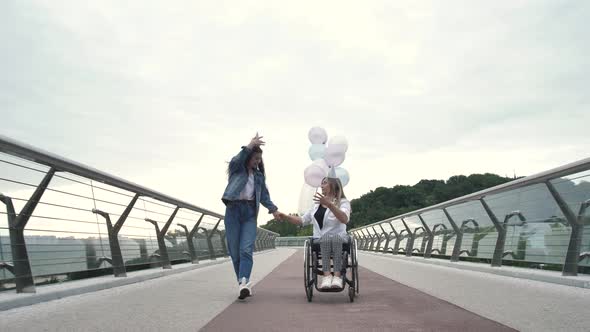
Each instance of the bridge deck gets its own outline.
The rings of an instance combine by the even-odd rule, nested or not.
[[[489,331],[515,331],[496,322],[489,320],[444,301],[403,285],[364,268],[359,269],[361,292],[353,304],[349,302],[347,292],[333,293],[314,293],[313,302],[307,303],[303,286],[303,260],[302,251],[298,251],[279,266],[256,286],[254,295],[245,302],[236,301],[228,307],[204,327],[203,331],[285,331],[294,330],[349,331],[371,330],[404,331],[455,331],[466,330]]]
[[[590,302],[590,289],[565,286],[418,263],[424,259],[409,260],[396,258],[390,255],[360,254],[361,294],[351,304],[346,293],[315,293],[312,304],[307,302],[303,287],[302,254],[300,250],[282,248],[256,255],[253,280],[258,282],[254,288],[254,296],[245,302],[239,302],[231,263],[227,262],[129,285],[108,289],[0,312],[0,331],[159,331],[163,330],[194,331],[201,329],[214,331],[354,330],[442,331],[509,331],[508,326],[524,331],[587,331],[590,321],[586,312]]]

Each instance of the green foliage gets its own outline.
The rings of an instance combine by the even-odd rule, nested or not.
[[[348,228],[351,229],[391,217],[446,201],[508,182],[515,179],[503,177],[494,174],[486,173],[484,174],[473,174],[468,176],[460,175],[450,177],[447,181],[441,180],[422,180],[413,186],[399,185],[390,188],[379,187],[360,197],[351,201],[352,212]],[[312,234],[312,226],[301,228],[287,222],[281,222],[273,219],[262,227],[278,233],[282,236],[307,236]]]
[[[400,185],[389,188],[380,187],[358,198],[351,201],[352,213],[349,229],[361,226],[418,209],[436,204],[514,180],[485,172],[485,174],[473,174],[468,176],[460,175],[450,177],[446,182],[442,180],[422,180],[413,186],[404,186]]]
[[[260,227],[277,233],[281,236],[295,236],[301,228],[296,225],[290,223],[286,221],[281,221],[274,219],[272,219],[265,225],[260,226]]]
[[[308,225],[308,226],[303,227],[299,229],[296,235],[297,236],[309,236],[313,235],[313,227],[312,225]]]

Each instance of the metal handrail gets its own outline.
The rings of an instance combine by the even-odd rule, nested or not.
[[[127,204],[125,210],[119,215],[114,214],[94,208],[90,212],[100,216],[105,219],[109,238],[109,245],[112,257],[101,257],[98,261],[98,267],[105,260],[112,265],[114,275],[118,277],[127,276],[121,247],[119,243],[119,232],[140,197],[145,197],[173,205],[175,209],[162,229],[159,228],[159,222],[146,217],[145,220],[154,225],[158,240],[160,262],[163,268],[171,268],[170,258],[167,252],[165,241],[167,231],[180,208],[202,214],[190,233],[185,225],[182,225],[188,235],[196,235],[197,229],[205,229],[211,259],[215,259],[216,255],[211,239],[213,234],[219,234],[223,255],[227,256],[224,231],[220,231],[218,227],[224,216],[142,186],[71,160],[0,135],[0,152],[14,157],[50,167],[42,181],[36,188],[30,199],[26,200],[25,206],[18,212],[14,209],[13,198],[0,193],[0,202],[6,205],[10,236],[12,259],[13,264],[6,262],[0,262],[0,270],[5,269],[14,275],[17,293],[28,293],[35,292],[34,276],[31,270],[31,266],[25,243],[25,230],[28,220],[33,216],[33,212],[38,204],[42,204],[41,199],[55,173],[60,172],[67,172],[94,181],[100,182],[133,193],[131,202]],[[267,230],[258,228],[256,251],[275,247],[274,239],[280,234]],[[198,227],[204,216],[210,216],[218,219],[213,229],[208,230],[203,227]],[[187,254],[194,264],[199,262],[194,246],[189,246],[190,250]],[[192,243],[192,236],[187,236],[187,242]],[[116,216],[118,220],[111,221],[111,216]]]
[[[139,194],[140,196],[152,198],[160,201],[205,214],[217,218],[225,218],[222,215],[150,189],[80,163],[15,140],[2,135],[0,135],[0,152],[26,159],[49,167],[53,167],[59,171],[63,171],[116,187]]]
[[[586,158],[581,160],[558,167],[516,180],[460,197],[431,206],[392,217],[356,228],[351,231],[395,220],[404,217],[408,217],[420,214],[434,210],[438,210],[449,207],[468,202],[478,200],[487,196],[536,184],[540,184],[561,177],[574,174],[585,171],[590,170],[590,158]]]
[[[518,225],[523,225],[527,223],[525,216],[519,211],[513,211],[504,216],[504,222],[500,221],[502,216],[497,216],[486,201],[487,196],[506,192],[539,184],[544,185],[553,201],[564,216],[563,224],[571,229],[570,236],[562,272],[563,276],[577,276],[579,262],[585,257],[581,251],[581,244],[586,223],[584,213],[590,205],[590,200],[583,202],[577,212],[569,206],[565,199],[557,189],[552,181],[567,176],[590,170],[590,157],[581,160],[490,188],[420,209],[389,218],[356,228],[350,231],[362,234],[363,231],[378,225],[400,219],[405,225],[410,236],[406,253],[408,257],[412,255],[413,235],[403,219],[413,216],[418,216],[425,229],[429,228],[421,215],[427,212],[437,210],[442,210],[452,229],[448,235],[444,236],[440,253],[445,255],[446,247],[446,241],[457,235],[451,261],[458,261],[461,253],[462,230],[452,218],[447,208],[469,202],[478,202],[494,225],[498,234],[491,264],[495,267],[502,267],[502,261],[506,254],[504,250],[506,238],[506,230],[507,220],[515,216],[519,217]],[[424,253],[424,258],[429,258],[431,253],[436,252],[432,248],[433,235],[436,235],[436,226],[440,225],[446,228],[443,224],[437,224],[432,230],[428,240],[427,247]],[[474,255],[474,250],[469,254]]]

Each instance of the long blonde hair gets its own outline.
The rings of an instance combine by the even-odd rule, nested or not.
[[[324,179],[328,182],[330,189],[330,191],[334,196],[336,200],[336,204],[339,208],[342,199],[346,199],[341,181],[337,178],[333,178],[327,177]]]

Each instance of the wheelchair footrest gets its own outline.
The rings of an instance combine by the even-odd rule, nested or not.
[[[317,291],[320,292],[341,292],[345,289],[343,288],[328,288],[324,289],[318,288]]]

